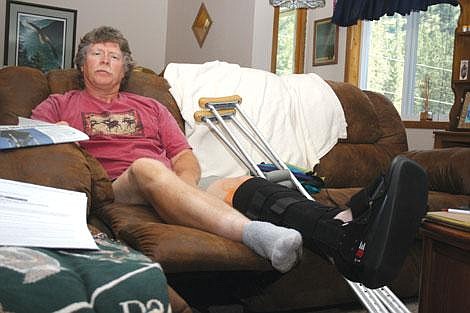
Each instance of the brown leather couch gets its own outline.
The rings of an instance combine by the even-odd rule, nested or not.
[[[57,146],[21,149],[0,154],[0,177],[27,181],[84,191],[89,195],[90,223],[144,253],[160,263],[165,271],[170,285],[192,306],[202,310],[210,306],[226,304],[241,304],[246,311],[267,312],[308,309],[349,303],[357,300],[355,295],[330,263],[310,251],[304,251],[302,262],[289,273],[282,275],[273,270],[267,261],[259,257],[243,245],[209,233],[185,227],[165,224],[150,207],[130,206],[113,202],[110,183],[99,164],[91,157],[71,143]],[[398,154],[404,154],[416,160],[425,167],[429,175],[429,210],[436,210],[470,203],[470,148],[457,148],[423,151],[408,151],[405,129],[392,103],[380,94],[364,91],[345,83],[329,82],[342,103],[348,124],[348,139],[342,140],[323,158],[316,170],[319,175],[324,177],[327,187],[314,196],[317,200],[334,205],[344,206],[349,197],[379,174],[385,172],[392,158]],[[0,70],[0,124],[16,123],[16,116],[29,116],[32,108],[52,93],[59,93],[78,87],[77,73],[74,69],[53,71],[46,75],[30,68],[8,67]],[[144,71],[134,71],[126,90],[157,99],[168,107],[183,128],[183,121],[165,80],[160,76]],[[418,237],[400,274],[390,287],[398,296],[405,298],[418,296],[421,254]],[[184,301],[172,290],[173,299],[179,306],[173,310],[180,313],[189,309]]]

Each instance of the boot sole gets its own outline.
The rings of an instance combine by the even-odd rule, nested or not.
[[[398,156],[393,159],[389,172],[385,178],[389,183],[385,198],[367,232],[364,242],[366,242],[365,253],[362,261],[362,283],[369,288],[377,288],[389,284],[397,275],[416,236],[421,220],[426,212],[427,200],[427,175],[423,168],[415,162],[402,156]]]

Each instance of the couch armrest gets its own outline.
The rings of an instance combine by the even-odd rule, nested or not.
[[[451,194],[470,195],[470,148],[458,147],[450,148],[418,151],[416,150],[404,152],[403,155],[417,162],[424,167],[428,174],[429,186],[429,190],[436,191],[446,192]]]
[[[116,202],[93,210],[94,214],[106,225],[112,230],[118,240],[122,240],[131,247],[142,252],[153,260],[161,264],[166,273],[227,270],[232,271],[269,271],[273,270],[269,262],[256,254],[243,244],[200,230],[182,226],[167,224],[158,216],[153,208],[141,205],[129,205]]]

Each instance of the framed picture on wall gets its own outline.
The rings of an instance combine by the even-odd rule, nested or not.
[[[8,65],[27,66],[37,68],[44,72],[47,72],[52,69],[63,68],[71,68],[73,64],[73,58],[75,39],[76,20],[77,10],[6,0],[6,9],[5,42],[4,64]]]
[[[332,18],[326,18],[324,19],[316,20],[314,23],[314,28],[313,35],[314,33],[313,44],[313,66],[316,66],[332,64],[338,64],[338,39],[339,27],[332,23]]]
[[[458,128],[461,129],[470,130],[470,91],[467,91],[465,95],[464,101],[462,107],[461,113],[459,119]]]

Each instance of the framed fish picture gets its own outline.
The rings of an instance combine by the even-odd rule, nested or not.
[[[317,20],[314,22],[313,55],[313,61],[312,65],[316,66],[332,64],[338,64],[338,42],[339,26],[332,23],[332,18],[326,18],[324,19]]]
[[[6,0],[6,7],[5,43],[4,64],[6,65],[27,66],[36,68],[44,72],[54,69],[72,68],[73,64],[73,57],[75,41],[76,18],[77,14],[77,10],[35,4],[16,1]]]

